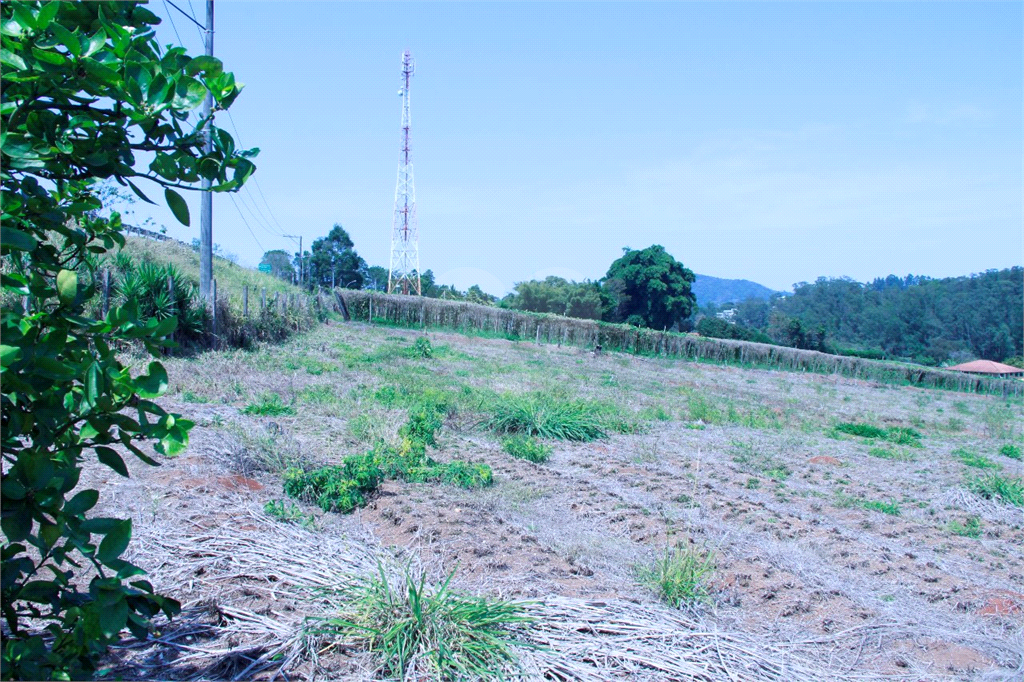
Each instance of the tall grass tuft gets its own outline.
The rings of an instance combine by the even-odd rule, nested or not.
[[[994,500],[1019,507],[1024,507],[1024,479],[1006,477],[999,474],[990,474],[986,476],[968,477],[966,486],[973,492],[986,499]]]
[[[715,568],[714,556],[710,551],[687,546],[680,548],[666,548],[666,552],[649,566],[641,566],[636,569],[637,576],[640,581],[658,594],[659,598],[675,608],[698,605],[710,601],[710,578]]]
[[[552,450],[551,446],[540,442],[536,438],[519,434],[508,437],[502,440],[502,447],[510,456],[520,459],[524,459],[536,463],[541,463],[545,462],[550,458]]]
[[[491,418],[487,422],[488,427],[501,434],[519,434],[574,441],[590,441],[607,436],[606,427],[602,422],[602,406],[584,401],[563,399],[539,393],[505,395],[499,398],[493,408]]]
[[[525,614],[524,604],[463,595],[449,588],[454,573],[438,585],[428,585],[424,575],[414,576],[408,565],[398,580],[390,579],[380,565],[376,577],[343,590],[344,610],[338,617],[325,619],[316,634],[334,635],[366,648],[376,659],[381,674],[388,679],[405,679],[415,659],[416,679],[458,680],[502,678],[515,675],[518,665],[513,646],[524,644],[516,639],[516,633],[534,620]]]

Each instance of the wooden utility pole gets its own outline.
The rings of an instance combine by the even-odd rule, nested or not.
[[[212,262],[213,249],[212,234],[212,181],[204,177],[202,181],[200,238],[200,296],[208,302],[211,298]],[[206,0],[205,54],[212,57],[214,45],[214,0]],[[204,134],[204,153],[209,155],[212,151],[212,120],[207,122]],[[203,111],[204,120],[211,115],[213,103],[212,93],[208,92],[204,100]]]

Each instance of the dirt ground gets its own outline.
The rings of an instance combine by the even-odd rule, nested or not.
[[[295,640],[294,631],[327,603],[302,596],[301,587],[369,572],[381,557],[412,560],[436,578],[456,570],[454,584],[465,592],[559,604],[608,605],[649,620],[679,618],[637,579],[637,569],[678,543],[711,550],[715,559],[711,603],[685,615],[693,627],[732,635],[766,660],[791,654],[801,665],[773,676],[725,666],[701,679],[763,679],[1024,680],[1024,509],[971,493],[968,477],[994,472],[1009,478],[1024,475],[1023,462],[998,454],[1001,446],[1024,441],[1024,411],[1019,400],[865,382],[843,377],[712,365],[430,332],[435,357],[417,359],[405,352],[419,332],[334,323],[278,346],[251,352],[229,351],[167,361],[173,387],[161,404],[198,422],[187,453],[156,468],[135,465],[128,480],[97,466],[86,474],[104,485],[104,510],[134,517],[133,559],[152,574],[156,585],[186,604],[185,625],[163,649],[126,649],[115,656],[125,677],[273,677],[281,667],[253,663],[275,648],[288,677],[366,677],[373,666],[357,652]],[[309,527],[277,520],[263,512],[265,502],[283,499],[281,471],[287,465],[332,463],[394,437],[407,412],[381,399],[384,386],[411,392],[433,387],[459,399],[430,456],[484,462],[493,467],[495,484],[480,491],[387,480],[366,507],[346,516],[298,503]],[[487,397],[518,391],[539,391],[616,404],[640,429],[587,443],[550,442],[554,454],[542,465],[512,458],[482,425]],[[906,427],[921,433],[920,448],[835,432],[840,421]],[[676,673],[636,663],[595,670],[594,678],[683,679]],[[295,414],[245,414],[272,392]],[[557,650],[523,665],[528,674],[557,678],[550,663]],[[990,468],[965,465],[964,451],[984,458]]]

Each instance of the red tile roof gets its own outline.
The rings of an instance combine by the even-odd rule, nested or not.
[[[977,360],[949,367],[947,369],[964,372],[1001,375],[1012,374],[1024,374],[1024,369],[1019,368],[988,360]]]

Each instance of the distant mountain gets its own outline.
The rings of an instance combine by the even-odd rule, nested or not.
[[[781,293],[757,283],[748,280],[736,279],[725,279],[700,274],[696,274],[696,279],[691,288],[696,297],[698,306],[702,306],[712,303],[719,305],[726,302],[739,302],[749,298],[768,299],[775,293]]]

